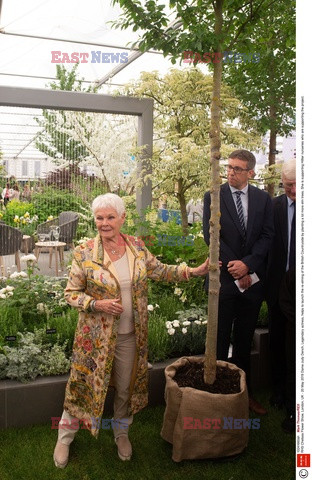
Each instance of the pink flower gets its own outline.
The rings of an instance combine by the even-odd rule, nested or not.
[[[92,344],[91,340],[88,339],[83,341],[83,346],[84,350],[89,351],[89,352],[92,351]]]
[[[85,334],[90,332],[90,327],[86,325],[84,325],[83,328],[83,333],[85,333]]]
[[[80,346],[82,345],[82,337],[83,336],[79,335],[76,340],[77,340],[77,345]]]

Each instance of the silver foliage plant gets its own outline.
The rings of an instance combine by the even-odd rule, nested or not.
[[[44,343],[46,334],[45,329],[36,329],[34,333],[30,332],[22,333],[17,333],[17,346],[3,346],[2,351],[5,352],[0,354],[0,378],[5,378],[14,379],[22,382],[26,382],[34,379],[38,376],[62,374],[68,372],[70,365],[70,360],[65,356],[66,341],[62,346],[56,342],[52,347],[49,343]]]

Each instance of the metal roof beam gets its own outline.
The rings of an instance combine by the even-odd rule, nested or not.
[[[111,48],[131,51],[136,50],[140,50],[136,47],[131,47],[119,46],[111,44],[101,43],[89,42],[78,40],[73,40],[61,38],[40,36],[27,34],[16,33],[12,32],[8,32],[3,29],[0,29],[0,33],[5,35],[9,35],[21,37],[31,38],[43,40],[52,41],[71,43],[78,44],[95,46],[107,48]],[[158,54],[162,55],[162,52],[154,50],[148,50],[148,53]]]

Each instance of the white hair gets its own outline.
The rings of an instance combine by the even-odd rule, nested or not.
[[[121,217],[125,212],[125,206],[123,201],[122,198],[115,194],[111,193],[107,193],[107,194],[100,195],[96,197],[93,201],[91,206],[93,214],[95,215],[95,212],[100,209],[104,209],[110,207],[116,210],[117,214]]]
[[[288,161],[283,163],[282,168],[282,179],[287,178],[285,179],[291,180],[295,180],[296,178],[296,159],[292,159]]]

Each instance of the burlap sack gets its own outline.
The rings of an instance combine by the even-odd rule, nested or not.
[[[165,368],[165,375],[166,379],[165,396],[166,406],[161,433],[163,439],[173,444],[173,450],[172,459],[176,462],[187,459],[217,458],[231,456],[242,452],[247,445],[249,436],[248,419],[249,414],[248,403],[248,397],[245,374],[241,369],[227,362],[217,361],[217,365],[239,370],[241,389],[240,393],[224,395],[210,393],[187,387],[180,388],[173,379],[177,369],[188,361],[197,362],[203,362],[203,357],[184,357]],[[233,427],[229,428],[232,422]]]

